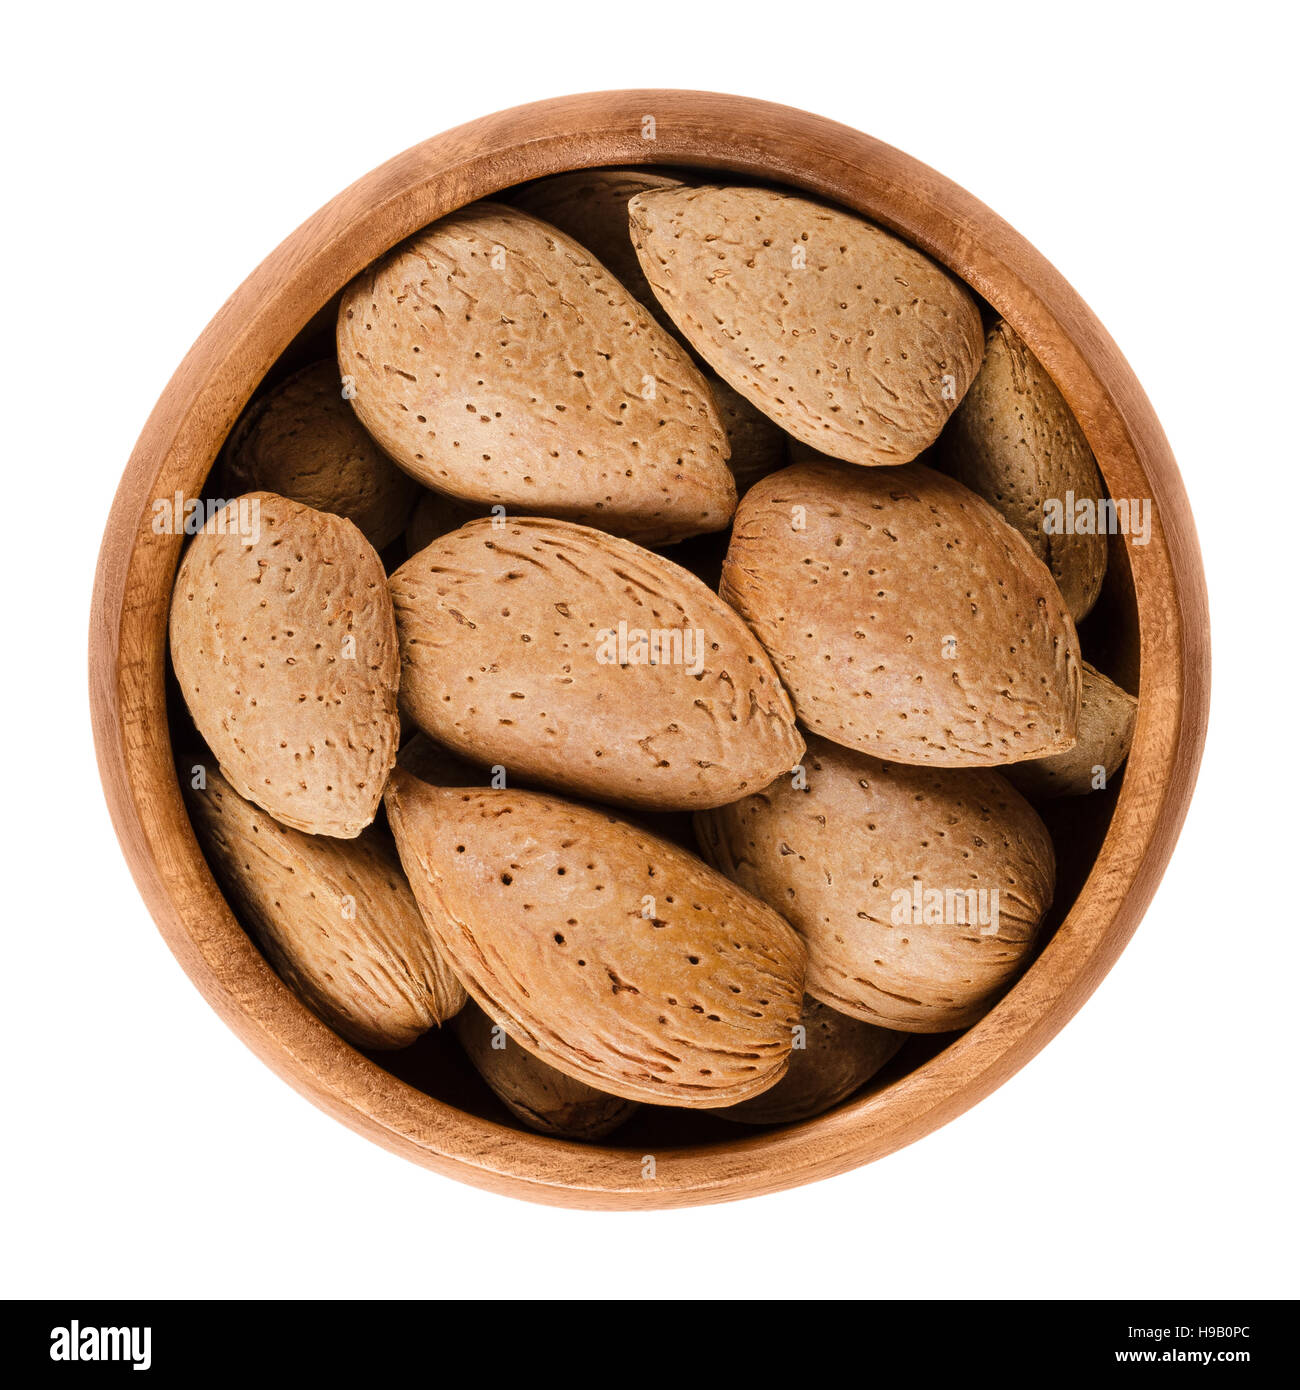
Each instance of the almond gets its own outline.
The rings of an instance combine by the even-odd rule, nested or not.
[[[721,596],[746,619],[770,655],[804,726],[835,741],[894,761],[952,767],[995,765],[1063,752],[1073,745],[1080,690],[1080,657],[1076,631],[1051,576],[1029,546],[986,502],[953,480],[921,465],[871,470],[810,462],[785,469],[758,482],[741,502],[722,576]]]
[[[804,952],[797,936],[775,912],[675,845],[594,809],[526,791],[433,788],[398,768],[385,794],[388,817],[411,885],[433,935],[472,997],[517,1041],[552,1067],[603,1091],[632,1100],[699,1108],[731,1105],[774,1084],[786,1069],[803,991]]]
[[[216,876],[279,975],[321,1019],[356,1046],[374,1049],[404,1048],[431,1027],[453,1016],[465,1004],[466,995],[433,943],[391,843],[372,827],[350,842],[308,835],[285,827],[236,792],[216,770],[206,770],[204,787],[194,789],[191,777],[183,780],[194,826]]]
[[[1025,762],[1006,769],[1007,778],[1024,794],[1034,800],[1083,794],[1105,788],[1124,763],[1130,750],[1137,710],[1137,700],[1086,661],[1082,662],[1082,689],[1076,744],[1068,752],[1049,758]]]
[[[1092,607],[1099,595],[1107,563],[1106,535],[1050,533],[1044,528],[1046,501],[1057,498],[1064,507],[1067,494],[1097,500],[1105,494],[1094,456],[1081,429],[1049,375],[1008,323],[999,322],[987,336],[983,365],[940,441],[936,461],[940,467],[990,502],[1028,541],[1048,567],[1077,623]]]
[[[636,1103],[603,1092],[551,1067],[519,1044],[472,1001],[456,1017],[454,1027],[458,1040],[475,1069],[506,1107],[528,1128],[563,1139],[592,1140],[604,1137],[620,1126],[639,1108]]]
[[[977,302],[963,285],[912,246],[848,212],[788,194],[754,187],[681,187],[640,192],[629,204],[633,238],[648,284],[690,344],[724,380],[797,439],[830,456],[866,465],[907,463],[933,442],[976,374],[984,341]]]
[[[802,1034],[792,1050],[790,1064],[785,1076],[766,1092],[718,1113],[723,1118],[749,1124],[791,1124],[822,1114],[853,1094],[899,1052],[906,1035],[857,1020],[806,996],[800,1023]]]
[[[512,193],[510,203],[563,231],[591,252],[670,333],[676,333],[675,325],[648,285],[630,235],[628,206],[630,198],[648,190],[682,187],[680,179],[643,169],[591,169],[571,172],[536,181]],[[785,435],[775,423],[720,378],[705,374],[730,446],[730,466],[740,493],[762,476],[785,464]]]
[[[513,207],[482,202],[450,215],[395,250],[344,290],[337,326],[340,369],[355,380],[354,408],[367,429],[399,465],[428,485],[466,500],[583,521],[648,542],[664,542],[724,527],[734,510],[736,489],[726,463],[728,445],[707,385],[687,354],[591,255],[561,232]]]
[[[462,759],[422,732],[417,732],[401,746],[397,759],[398,765],[423,781],[446,787],[483,786],[489,776],[484,770]]]
[[[178,683],[195,724],[236,791],[294,829],[346,838],[355,836],[373,820],[398,744],[397,692],[399,665],[396,631],[383,566],[376,552],[351,522],[262,491],[228,504],[194,539],[180,563],[170,613],[170,648]]]
[[[405,530],[405,540],[409,557],[417,554],[434,540],[456,529],[470,521],[484,516],[488,509],[484,506],[477,506],[425,488],[420,494]]]
[[[589,528],[543,518],[515,518],[502,527],[482,519],[439,539],[398,569],[390,579],[402,654],[402,699],[405,710],[426,733],[473,762],[506,767],[511,775],[603,801],[650,808],[690,809],[720,804],[759,788],[795,764],[803,748],[789,700],[763,650],[742,621],[695,577],[659,555]]]
[[[585,248],[670,332],[674,328],[646,281],[631,238],[628,209],[630,198],[646,190],[679,187],[679,179],[644,169],[596,169],[574,171],[539,180],[511,192],[511,204],[562,231]]]
[[[803,936],[809,952],[806,990],[818,1000],[865,1022],[905,1032],[932,1033],[964,1028],[983,1015],[1023,966],[1054,892],[1055,860],[1049,833],[1031,807],[999,774],[986,770],[947,770],[891,764],[812,738],[801,778],[787,778],[738,803],[696,816],[697,834],[705,859],[777,909]]]
[[[730,445],[729,466],[735,480],[738,495],[742,495],[760,478],[784,466],[787,461],[787,437],[781,429],[748,400],[718,377],[707,378]]]
[[[505,769],[499,765],[490,769],[476,766],[456,755],[422,732],[418,732],[400,748],[397,764],[422,781],[441,787],[503,787]],[[669,840],[693,853],[696,848],[692,816],[689,811],[653,811],[642,809],[623,811],[623,817],[631,823],[653,834]]]
[[[264,490],[351,520],[378,551],[402,534],[419,492],[418,484],[389,460],[360,425],[342,392],[337,364],[332,358],[303,368],[255,402],[236,427],[227,446],[223,472],[234,494]]]

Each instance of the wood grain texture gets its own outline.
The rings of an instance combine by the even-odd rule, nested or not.
[[[1204,740],[1209,700],[1208,604],[1194,523],[1170,447],[1137,380],[1113,341],[1055,268],[978,200],[910,157],[847,127],[786,107],[731,96],[650,90],[586,94],[520,107],[469,123],[408,150],[357,182],[294,232],[225,303],[179,368],[149,419],[122,479],[106,526],[93,599],[90,648],[91,703],[100,770],[115,826],[140,891],[171,949],[210,1003],[248,1045],[307,1097],[352,1128],[416,1162],[483,1188],[562,1206],[613,1209],[668,1207],[754,1196],[845,1171],[922,1137],[977,1102],[1024,1065],[1081,1006],[1123,949],[1155,891],[1188,808]],[[639,1149],[574,1144],[516,1131],[429,1097],[384,1071],[325,1028],[274,976],[223,901],[188,826],[172,762],[165,696],[166,615],[181,539],[151,531],[151,499],[198,491],[218,449],[260,380],[298,334],[362,267],[438,216],[516,183],[568,169],[648,163],[726,169],[775,181],[845,204],[906,238],[967,281],[1020,334],[1057,384],[1088,438],[1112,495],[1155,499],[1151,543],[1126,547],[1139,621],[1140,710],[1131,754],[1108,834],[1072,909],[1031,969],[981,1023],[894,1083],[805,1124],[728,1141],[660,1148],[651,1177]],[[642,138],[647,115],[655,117],[655,140]]]

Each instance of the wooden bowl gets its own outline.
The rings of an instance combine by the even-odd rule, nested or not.
[[[1069,285],[1029,244],[977,200],[917,161],[856,131],[788,107],[715,94],[650,90],[590,94],[527,105],[472,122],[400,154],[335,198],[272,253],[217,314],[179,368],[150,417],[116,493],[98,562],[90,640],[92,708],[101,778],[126,858],[164,938],[203,994],[245,1042],[303,1094],[357,1131],[434,1170],[509,1195],[578,1208],[653,1208],[735,1199],[831,1176],[893,1151],[960,1114],[1021,1068],[1081,1006],[1128,942],[1163,872],[1188,805],[1203,744],[1209,695],[1208,605],[1195,530],[1176,465],[1152,409],[1119,350]],[[517,1129],[443,1036],[374,1061],[337,1038],[277,979],[232,914],[207,867],[183,809],[168,732],[167,610],[183,537],[152,531],[152,499],[199,495],[222,442],[260,382],[287,369],[324,327],[333,296],[370,262],[413,232],[465,204],[531,178],[585,166],[645,164],[696,166],[780,182],[838,202],[897,232],[954,271],[1014,326],[1049,370],[1086,432],[1112,497],[1153,498],[1155,519],[1149,545],[1115,541],[1106,593],[1083,629],[1084,647],[1141,697],[1128,770],[1109,791],[1056,804],[1048,815],[1062,859],[1058,904],[1035,963],[985,1019],[959,1037],[916,1038],[868,1090],[817,1120],[755,1133],[705,1114],[647,1109],[602,1147],[562,1142]]]

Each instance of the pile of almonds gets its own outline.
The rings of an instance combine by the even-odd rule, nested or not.
[[[345,1040],[370,1051],[403,1048],[443,1022],[513,1116],[541,1133],[590,1140],[610,1134],[641,1105],[707,1108],[747,1125],[797,1122],[839,1104],[883,1068],[911,1034],[950,1033],[980,1020],[1024,969],[1056,890],[1053,844],[1032,802],[1102,788],[1126,758],[1137,702],[1082,658],[1076,625],[1099,597],[1106,537],[1044,534],[1047,499],[1104,496],[1093,454],[1049,377],[1015,333],[946,271],[894,236],[845,211],[768,187],[704,184],[666,172],[598,170],[560,175],[459,210],[400,245],[345,289],[337,318],[337,353],[262,391],[231,434],[215,479],[228,495],[183,553],[169,620],[174,675],[206,750],[179,746],[193,825],[232,905],[287,985]]]

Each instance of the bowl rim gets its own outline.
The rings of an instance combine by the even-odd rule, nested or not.
[[[1128,943],[1166,867],[1192,794],[1207,727],[1210,665],[1207,594],[1194,523],[1170,446],[1129,364],[1090,310],[1050,263],[981,202],[919,161],[844,125],[780,104],[709,92],[641,89],[578,94],[519,106],[471,121],[410,148],[358,180],[300,226],[256,268],[207,326],[164,390],[129,460],[107,519],[96,575],[90,626],[90,697],[99,771],[116,831],[139,890],[170,949],[210,1004],[253,1051],[327,1113],[400,1155],[481,1188],[555,1205],[607,1209],[650,1209],[736,1199],[794,1186],[855,1168],[926,1135],[979,1101],[1021,1068],[1080,1008]],[[851,208],[909,240],[964,279],[1007,319],[1045,366],[1086,432],[1112,496],[1153,499],[1151,542],[1139,548],[1126,538],[1139,624],[1140,706],[1125,778],[1096,863],[1053,939],[996,1008],[932,1059],[887,1087],[802,1124],[643,1156],[626,1149],[556,1140],[482,1119],[413,1089],[355,1051],[315,1018],[275,976],[236,921],[206,866],[184,810],[169,736],[165,688],[167,610],[183,537],[152,530],[153,499],[198,496],[218,449],[268,368],[349,279],[405,237],[463,204],[537,177],[587,167],[641,164],[710,168],[777,181]]]

